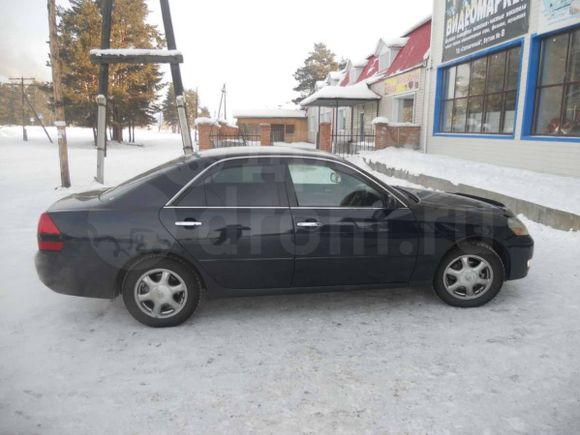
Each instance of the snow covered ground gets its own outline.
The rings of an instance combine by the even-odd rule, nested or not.
[[[33,266],[37,217],[50,203],[67,192],[54,188],[59,185],[56,145],[49,145],[38,130],[30,129],[31,142],[22,144],[18,128],[0,129],[0,238],[2,245],[0,304],[0,433],[51,434],[86,433],[430,433],[517,433],[576,434],[580,425],[580,235],[528,223],[537,244],[531,272],[527,280],[508,282],[497,298],[485,307],[466,310],[446,306],[427,288],[215,300],[209,302],[183,327],[159,330],[141,326],[126,313],[121,300],[107,301],[68,297],[51,292],[38,281]],[[137,140],[145,146],[113,145],[106,161],[106,180],[113,183],[181,154],[179,135],[137,131]],[[89,130],[69,130],[71,170],[75,191],[93,186],[96,158]]]
[[[460,183],[505,194],[514,197],[568,212],[580,214],[580,178],[560,176],[513,168],[503,167],[482,163],[458,159],[441,155],[426,154],[416,151],[392,147],[383,150],[361,153],[362,157],[385,163],[389,167],[405,170],[412,174],[424,174],[448,180],[455,184]]]

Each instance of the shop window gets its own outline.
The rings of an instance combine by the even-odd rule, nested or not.
[[[580,30],[564,33],[544,38],[541,43],[539,73],[536,90],[533,133],[537,135],[564,136],[580,137]]]
[[[439,121],[439,128],[440,132],[459,133],[512,134],[514,129],[517,91],[520,65],[520,46],[495,53],[449,67],[443,71],[443,88],[441,104],[441,115]]]

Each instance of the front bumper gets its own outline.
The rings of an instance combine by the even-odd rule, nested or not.
[[[77,296],[111,299],[116,296],[116,283],[117,269],[93,257],[67,255],[63,252],[38,251],[35,257],[35,264],[38,276],[42,283],[52,290],[58,293]]]
[[[533,258],[534,244],[533,239],[529,236],[518,237],[518,243],[508,248],[510,261],[509,269],[509,273],[505,280],[514,280],[524,278],[528,273],[531,259]]]

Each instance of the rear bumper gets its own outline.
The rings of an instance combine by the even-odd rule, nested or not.
[[[534,245],[533,239],[529,236],[525,236],[521,237],[518,237],[518,244],[508,248],[510,260],[509,276],[505,279],[510,280],[514,280],[524,278],[528,273],[530,266],[530,261],[533,257]]]
[[[97,258],[89,258],[82,256],[67,255],[63,252],[38,251],[35,257],[35,264],[38,276],[42,283],[55,292],[68,295],[98,298],[113,299],[116,295],[116,283],[117,269],[106,264]]]

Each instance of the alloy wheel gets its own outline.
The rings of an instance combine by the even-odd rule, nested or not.
[[[147,315],[154,318],[165,318],[172,317],[181,311],[187,302],[188,294],[187,286],[182,278],[176,273],[167,269],[160,268],[147,271],[138,279],[134,289],[134,297],[138,307]]]
[[[443,275],[443,281],[446,291],[453,296],[466,300],[479,298],[491,288],[493,281],[493,271],[490,263],[480,256],[467,254],[457,257],[450,262],[445,269]]]

